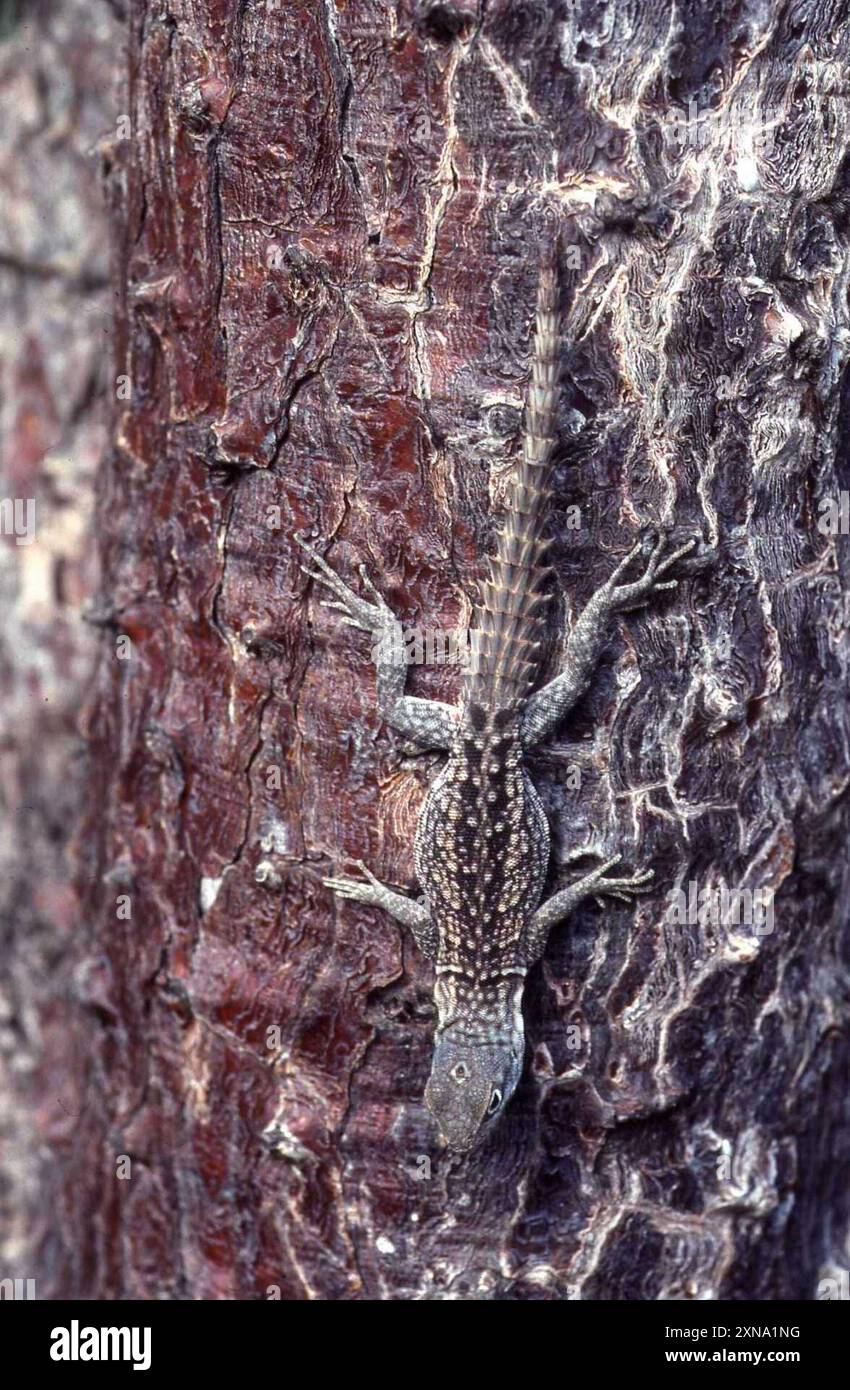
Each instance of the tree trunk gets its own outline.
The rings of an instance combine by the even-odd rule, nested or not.
[[[52,1225],[41,1246],[42,1279],[66,1297],[814,1299],[847,1269],[849,1114],[847,1098],[850,580],[839,506],[848,478],[848,109],[843,76],[850,54],[846,7],[684,3],[370,4],[366,2],[132,3],[127,120],[109,152],[118,266],[115,445],[99,490],[102,656],[85,723],[90,749],[90,806],[78,846],[82,912],[66,1085],[75,1116],[44,1179]],[[554,563],[573,615],[648,525],[700,533],[718,551],[714,566],[616,627],[590,693],[533,765],[562,865],[574,850],[598,850],[655,870],[655,891],[636,906],[589,904],[556,932],[526,991],[526,1075],[500,1126],[465,1159],[442,1151],[422,1102],[434,1025],[431,967],[387,916],[332,897],[321,879],[361,858],[382,880],[414,892],[411,848],[418,806],[436,759],[416,758],[377,720],[369,637],[341,624],[300,570],[296,531],[315,537],[354,586],[361,561],[404,621],[435,631],[462,626],[519,443],[539,253],[560,231],[565,358]],[[412,693],[453,700],[458,670],[430,664],[410,670]],[[742,892],[745,922],[722,899],[722,886]]]

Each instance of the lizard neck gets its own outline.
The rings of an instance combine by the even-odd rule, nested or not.
[[[436,1036],[450,1035],[454,1042],[470,1046],[485,1045],[514,1044],[521,1054],[524,1035],[522,1000],[526,970],[520,966],[507,971],[480,976],[472,992],[463,977],[449,970],[438,970],[434,995],[438,1016]]]

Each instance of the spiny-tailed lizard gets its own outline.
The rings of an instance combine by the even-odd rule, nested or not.
[[[550,930],[589,896],[605,894],[624,899],[645,890],[653,874],[649,869],[627,877],[611,874],[620,857],[611,858],[541,902],[550,856],[550,831],[542,803],[524,765],[526,752],[553,731],[589,685],[615,613],[645,605],[657,592],[677,586],[668,573],[696,543],[696,538],[669,552],[666,532],[658,531],[641,575],[628,581],[626,575],[644,553],[642,541],[635,545],[585,607],[569,635],[562,673],[534,692],[545,605],[551,596],[545,534],[556,432],[558,335],[556,255],[545,258],[539,280],[533,365],[527,398],[522,459],[511,482],[506,513],[473,624],[473,660],[465,673],[458,707],[405,695],[406,665],[398,659],[397,620],[361,565],[360,573],[368,598],[357,596],[302,537],[297,538],[311,559],[306,574],[329,588],[345,621],[377,638],[377,699],[382,719],[424,747],[445,751],[448,759],[423,800],[415,841],[415,868],[424,896],[415,901],[380,883],[362,863],[363,880],[334,876],[324,881],[339,896],[384,909],[411,931],[420,951],[434,963],[437,1022],[432,1067],[424,1098],[450,1148],[467,1151],[502,1113],[520,1079],[524,1053],[523,992],[527,972],[542,955]]]

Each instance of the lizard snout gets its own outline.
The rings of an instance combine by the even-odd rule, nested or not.
[[[426,1104],[437,1122],[448,1147],[463,1153],[473,1147],[488,1124],[500,1115],[518,1082],[522,1063],[522,1045],[517,1046],[511,1041],[502,1041],[494,1044],[457,1041],[445,1034],[436,1040],[431,1074],[425,1092]]]

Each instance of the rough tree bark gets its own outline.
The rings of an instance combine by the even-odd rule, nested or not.
[[[848,1057],[848,562],[846,537],[828,533],[822,508],[850,485],[848,458],[848,19],[846,5],[633,0],[457,5],[136,1],[130,18],[129,136],[109,152],[120,286],[115,373],[130,376],[100,494],[102,660],[89,710],[90,804],[78,854],[84,900],[64,1088],[75,1116],[44,1179],[52,1218],[40,1255],[54,1291],[91,1297],[294,1298],[809,1298],[847,1267]],[[563,857],[577,846],[616,850],[656,870],[656,892],[636,908],[589,905],[556,933],[527,990],[528,1061],[521,1089],[490,1141],[462,1161],[443,1154],[422,1105],[433,1023],[430,968],[383,914],[332,901],[320,878],[362,857],[387,882],[411,888],[414,821],[428,770],[377,723],[367,638],[337,625],[300,572],[295,530],[321,536],[347,576],[363,560],[404,618],[433,629],[461,624],[517,447],[539,248],[553,224],[561,227],[566,322],[556,567],[574,611],[649,523],[695,528],[719,548],[715,569],[617,628],[590,694],[534,765]],[[669,919],[669,891],[693,883],[773,892],[773,931]],[[414,692],[451,700],[458,673],[425,666],[410,676]]]

